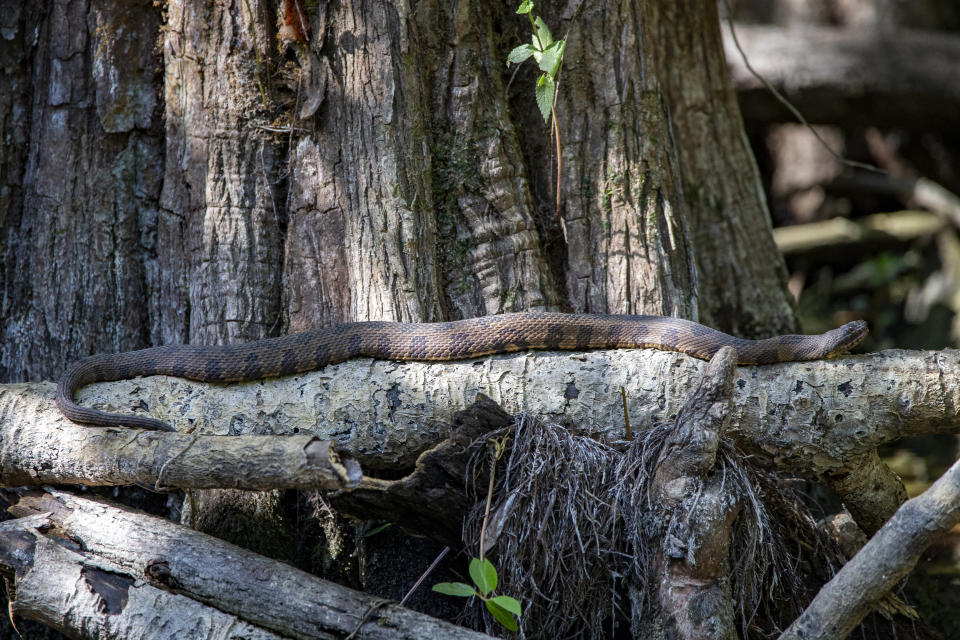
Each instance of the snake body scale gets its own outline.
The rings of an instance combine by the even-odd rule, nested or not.
[[[79,406],[74,401],[75,392],[86,384],[152,375],[170,375],[203,382],[236,382],[283,376],[315,370],[356,357],[426,361],[449,361],[532,349],[579,350],[606,348],[652,348],[676,351],[709,360],[723,345],[736,348],[739,364],[766,364],[827,358],[844,353],[863,339],[868,331],[864,321],[854,321],[820,335],[784,335],[758,340],[741,339],[690,321],[657,316],[625,315],[569,314],[546,312],[524,312],[437,323],[355,322],[242,344],[221,346],[169,345],[128,352],[90,356],[70,366],[59,381],[56,398],[57,406],[68,419],[80,424],[171,431],[171,427],[160,420],[143,416],[119,415]]]

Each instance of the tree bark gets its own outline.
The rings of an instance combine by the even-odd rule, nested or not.
[[[153,337],[147,300],[155,287],[158,202],[164,163],[153,49],[160,23],[158,10],[148,1],[136,3],[99,3],[92,7],[82,0],[44,5],[7,1],[0,8],[6,24],[1,46],[17,73],[4,74],[3,137],[19,144],[4,145],[4,173],[17,183],[2,209],[3,241],[3,331],[0,349],[0,376],[7,380],[40,380],[80,356],[94,352],[126,350],[147,345]]]
[[[701,292],[701,322],[733,334],[752,338],[797,331],[793,299],[786,288],[787,276],[785,264],[770,234],[771,223],[757,166],[744,131],[737,95],[722,57],[712,54],[723,47],[716,2],[704,0],[694,3],[655,3],[651,6],[662,9],[656,41],[663,50],[656,58],[669,111],[670,133],[676,144],[697,267],[697,290]]]

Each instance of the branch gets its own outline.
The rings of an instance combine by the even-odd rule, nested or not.
[[[803,614],[780,636],[780,640],[829,640],[845,638],[894,586],[914,567],[924,550],[936,539],[960,522],[960,462],[957,462],[923,494],[906,502],[882,528],[837,574],[819,593]]]
[[[670,621],[667,635],[686,640],[737,638],[731,589],[729,554],[734,522],[741,508],[740,497],[724,482],[726,474],[716,471],[718,447],[729,417],[736,360],[736,353],[730,348],[719,351],[709,364],[702,384],[678,416],[675,427],[668,437],[655,469],[652,489],[657,500],[650,522],[669,522],[677,524],[665,530],[661,552],[657,556],[657,566],[650,574],[659,576],[658,599],[664,614],[659,619]]]
[[[802,29],[787,29],[738,23],[734,28],[752,66],[795,105],[811,123],[842,123],[856,113],[858,126],[863,124],[862,114],[869,114],[870,121],[879,124],[913,125],[919,128],[950,130],[960,126],[960,84],[948,80],[956,75],[952,62],[960,58],[960,38],[947,33],[904,29],[889,32],[808,26]],[[724,30],[724,47],[745,117],[766,122],[794,121],[793,117],[749,71],[734,46],[729,32]]]
[[[548,421],[579,425],[587,434],[610,441],[623,441],[623,413],[619,388],[626,389],[631,423],[640,426],[677,415],[689,388],[698,384],[703,362],[682,354],[649,350],[607,350],[584,353],[532,352],[445,363],[394,362],[358,359],[304,375],[237,385],[207,385],[162,376],[94,385],[80,392],[80,402],[117,412],[144,411],[173,424],[180,432],[230,434],[311,432],[322,440],[338,440],[338,450],[356,458],[365,468],[401,471],[412,469],[418,455],[449,436],[453,415],[484,392],[511,413],[525,411]],[[960,350],[935,351],[890,351],[831,360],[738,368],[731,419],[738,426],[729,433],[743,450],[787,473],[823,480],[839,493],[859,524],[869,533],[876,531],[907,497],[898,478],[878,460],[876,446],[912,435],[960,432]],[[81,429],[81,434],[54,409],[52,384],[0,385],[0,483],[16,471],[19,485],[26,469],[38,483],[42,469],[30,461],[63,438],[71,440],[96,431]],[[136,458],[141,435],[120,432],[129,445],[121,453]],[[82,469],[83,450],[72,449],[60,454],[80,459],[72,467]],[[26,453],[11,445],[15,442],[36,442]]]
[[[374,611],[355,637],[382,640],[410,640],[416,638],[482,638],[486,636],[315,577],[294,568],[169,521],[67,493],[52,492],[27,494],[11,509],[20,519],[0,523],[0,567],[16,574],[16,595],[11,604],[13,613],[44,622],[76,637],[81,629],[91,637],[130,638],[166,638],[195,637],[197,627],[231,632],[218,637],[262,639],[285,638],[342,638],[354,631],[367,612]]]
[[[151,486],[159,490],[178,488],[228,488],[263,490],[282,488],[301,489],[348,489],[358,485],[362,476],[359,464],[349,455],[338,453],[332,442],[307,435],[295,435],[282,438],[252,435],[229,437],[87,427],[57,420],[50,411],[35,417],[8,411],[0,422],[0,486],[19,486],[54,484],[119,485],[135,484]],[[7,392],[0,390],[0,399]]]
[[[931,236],[948,227],[949,223],[936,213],[906,210],[897,212],[876,214],[855,220],[840,217],[821,221],[775,228],[774,236],[777,246],[785,256],[801,255],[808,256],[813,255],[835,257],[839,251],[847,256],[851,252],[876,252],[885,247],[900,246],[918,238]]]

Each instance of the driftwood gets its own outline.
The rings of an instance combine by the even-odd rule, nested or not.
[[[861,127],[865,113],[872,124],[939,128],[946,131],[960,126],[960,84],[947,80],[956,77],[955,60],[960,59],[960,39],[949,33],[900,29],[894,31],[843,29],[807,26],[800,30],[737,23],[735,27],[737,37],[752,67],[791,101],[811,123],[842,123],[853,115]],[[794,121],[793,117],[747,68],[726,27],[723,34],[726,57],[739,93],[745,118],[767,122]]]
[[[957,462],[923,494],[906,502],[888,522],[859,551],[820,592],[802,615],[781,635],[780,640],[827,640],[846,637],[892,588],[912,570],[922,554],[936,538],[948,531],[960,521],[960,462]]]
[[[0,431],[0,486],[13,486],[52,484],[117,485],[138,484],[159,490],[176,489],[230,488],[256,490],[284,488],[299,489],[336,489],[357,487],[362,475],[359,465],[350,456],[339,454],[332,442],[303,434],[281,438],[251,435],[228,437],[86,427],[61,423],[54,429],[46,429],[45,419],[32,424],[24,417],[7,423]]]
[[[356,459],[366,469],[388,469],[394,474],[412,469],[418,455],[449,436],[453,415],[484,392],[511,413],[524,411],[548,421],[576,425],[580,432],[612,442],[625,438],[620,386],[625,387],[631,423],[642,426],[677,415],[689,389],[699,381],[702,362],[682,354],[649,350],[614,350],[585,353],[533,352],[445,363],[404,363],[359,359],[310,374],[241,385],[206,385],[163,376],[91,386],[80,393],[84,403],[119,412],[144,410],[173,424],[182,432],[240,435],[255,433],[292,434],[309,430],[320,440],[337,440],[337,450]],[[813,362],[737,368],[731,420],[737,425],[729,434],[742,450],[789,474],[822,480],[838,493],[862,528],[869,533],[876,531],[907,497],[901,482],[878,458],[875,447],[902,437],[960,431],[960,351],[892,351]],[[0,385],[0,467],[10,474],[13,468],[40,472],[22,456],[58,446],[58,439],[84,437],[54,408],[52,383]],[[137,435],[131,433],[123,452],[137,459]],[[77,481],[74,473],[62,482]]]
[[[10,509],[21,518],[0,523],[0,566],[6,575],[15,575],[11,611],[76,635],[80,629],[90,637],[171,639],[185,637],[269,639],[278,638],[343,638],[360,627],[356,639],[485,638],[489,637],[315,577],[286,565],[160,518],[62,492],[49,491],[26,494]]]

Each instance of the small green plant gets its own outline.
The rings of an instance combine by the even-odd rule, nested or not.
[[[484,557],[486,529],[488,525],[494,487],[496,462],[505,454],[510,436],[505,436],[499,439],[491,438],[487,440],[491,447],[491,456],[490,475],[483,522],[481,526],[479,546],[479,558],[473,558],[469,565],[469,574],[476,587],[460,582],[448,582],[435,584],[431,589],[442,594],[461,597],[478,597],[483,601],[487,609],[495,619],[510,631],[518,631],[518,624],[516,618],[521,616],[522,610],[519,601],[512,597],[504,595],[494,595],[498,582],[498,575],[496,569],[490,561]]]
[[[520,603],[514,598],[506,595],[493,595],[496,589],[498,581],[498,574],[492,563],[488,559],[472,558],[469,567],[469,573],[475,587],[461,582],[447,582],[435,584],[432,588],[436,592],[451,596],[468,597],[478,597],[483,601],[487,609],[495,619],[510,631],[518,631],[517,617],[521,616],[522,611]]]
[[[557,169],[556,182],[556,212],[566,239],[566,230],[560,215],[560,205],[562,170],[562,162],[559,125],[557,121],[556,104],[557,79],[562,65],[566,44],[566,39],[554,40],[550,30],[542,19],[531,14],[534,4],[532,0],[523,0],[517,10],[517,14],[526,14],[529,18],[532,30],[532,43],[516,46],[508,55],[506,64],[520,64],[532,56],[542,73],[538,78],[535,87],[535,97],[545,123],[552,126],[551,134],[554,139]]]
[[[518,8],[516,13],[528,15],[533,33],[532,44],[524,44],[513,49],[508,55],[508,64],[520,64],[532,56],[542,72],[537,81],[535,89],[536,100],[546,124],[550,124],[552,114],[555,125],[556,116],[555,103],[557,76],[561,67],[566,44],[565,40],[553,40],[551,32],[542,19],[531,14],[534,4],[531,0],[524,0]]]

